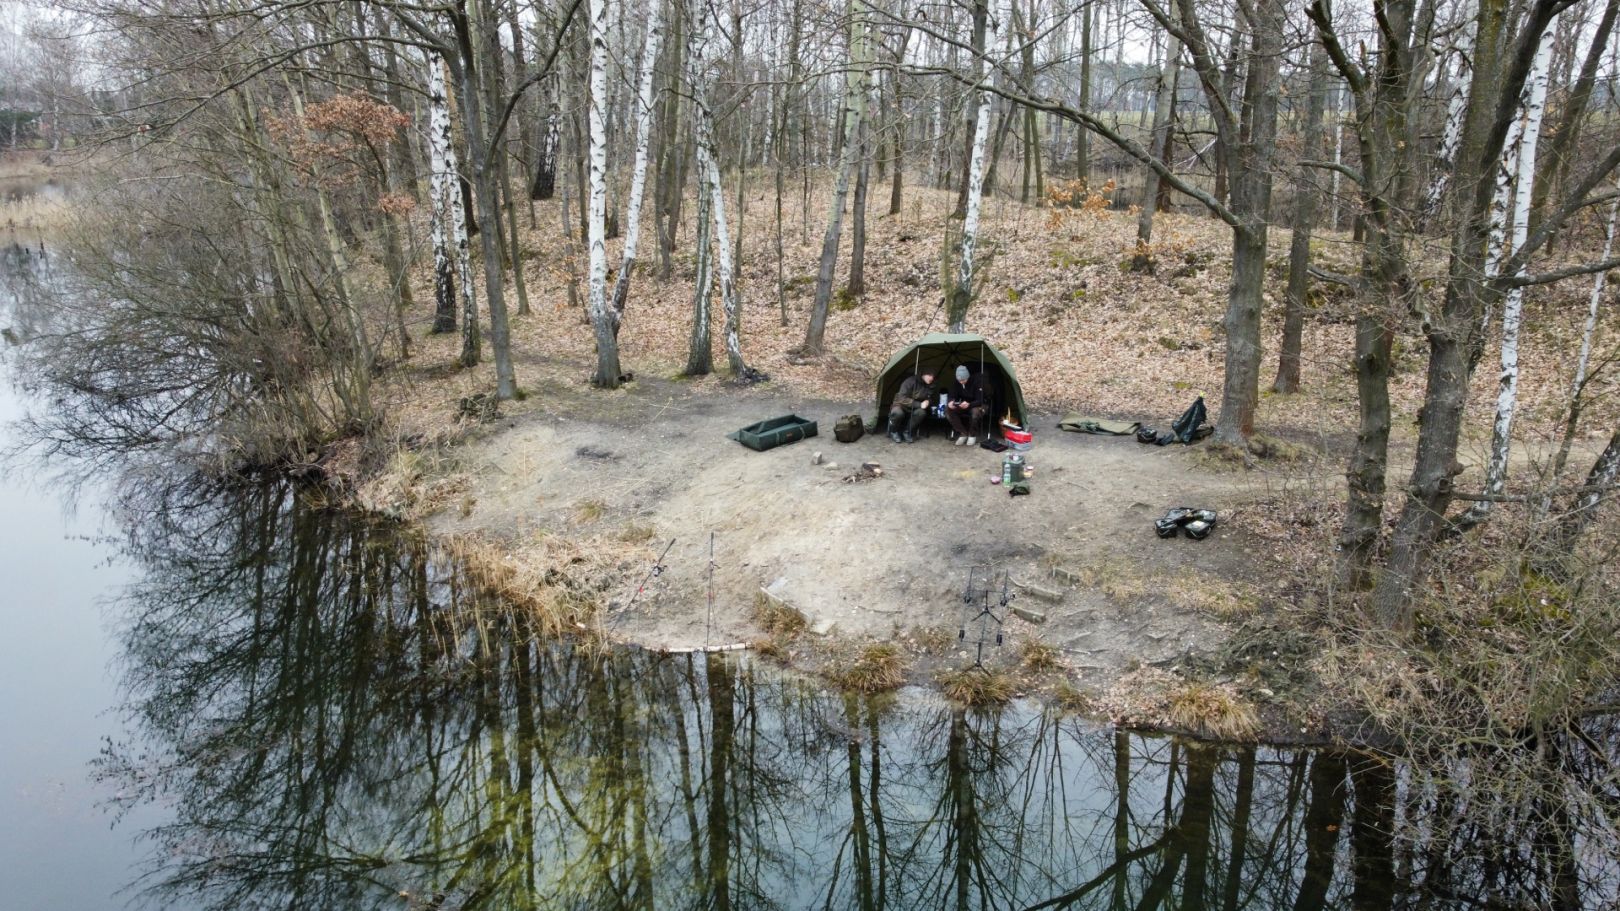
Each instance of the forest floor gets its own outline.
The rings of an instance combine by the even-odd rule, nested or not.
[[[639,268],[623,333],[623,363],[638,379],[611,393],[590,388],[593,342],[580,312],[568,304],[570,271],[552,203],[525,239],[533,313],[513,319],[517,377],[527,396],[485,423],[457,415],[458,401],[493,388],[491,365],[455,369],[456,336],[425,337],[387,391],[398,453],[359,493],[363,505],[413,518],[499,569],[506,584],[568,608],[555,590],[569,587],[601,610],[576,612],[609,638],[661,650],[753,644],[795,666],[837,677],[872,641],[898,644],[914,681],[976,660],[979,627],[962,622],[960,591],[969,566],[986,563],[1011,574],[1020,616],[1001,611],[1002,640],[987,635],[986,665],[1015,670],[1044,644],[1062,656],[1048,674],[1022,677],[1025,688],[1076,688],[1098,714],[1163,727],[1175,695],[1203,667],[1203,683],[1281,718],[1297,737],[1324,723],[1333,700],[1273,690],[1285,675],[1217,659],[1233,633],[1294,609],[1329,564],[1343,496],[1342,468],[1355,421],[1349,303],[1327,293],[1307,330],[1303,395],[1264,396],[1259,421],[1273,456],[1243,469],[1199,446],[1146,447],[1131,439],[1061,433],[1054,425],[1067,410],[1165,425],[1200,393],[1218,407],[1228,243],[1219,223],[1179,214],[1160,217],[1155,275],[1120,268],[1134,247],[1134,218],[1107,211],[1054,212],[1002,201],[988,206],[989,265],[967,329],[988,335],[1012,360],[1035,418],[1033,495],[1014,499],[988,480],[1001,457],[950,445],[942,433],[906,446],[874,434],[847,446],[832,440],[832,422],[845,413],[872,417],[871,381],[893,350],[925,332],[943,330],[936,266],[948,194],[914,190],[907,213],[871,220],[867,297],[831,315],[827,355],[805,360],[792,354],[808,314],[818,236],[790,221],[784,241],[788,323],[775,296],[774,230],[754,219],[743,263],[745,356],[772,379],[749,387],[720,376],[680,378],[690,321],[691,253],[679,255],[666,282]],[[1534,296],[1523,361],[1520,465],[1533,466],[1556,425],[1570,339],[1578,339],[1581,288]],[[1422,383],[1422,340],[1408,331],[1398,338],[1392,479],[1404,476]],[[820,437],[758,454],[725,437],[741,426],[790,412],[819,421]],[[1151,520],[1180,504],[1220,510],[1219,529],[1206,541],[1156,539]],[[1482,367],[1465,463],[1483,461],[1495,375]],[[770,604],[791,606],[808,630],[785,638]],[[878,480],[846,480],[865,461],[883,466]],[[638,595],[637,588],[671,540],[663,571]],[[1281,305],[1267,306],[1266,339],[1275,338]],[[1286,233],[1276,233],[1273,258],[1286,259]]]

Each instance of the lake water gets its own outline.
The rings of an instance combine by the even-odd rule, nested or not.
[[[1564,833],[1576,862],[1552,867],[1537,859],[1537,837],[1476,824],[1469,839],[1435,838],[1437,819],[1480,811],[1428,793],[1405,771],[1358,754],[1200,743],[1128,733],[1026,704],[968,712],[919,690],[872,698],[843,695],[740,656],[666,655],[544,640],[521,614],[477,595],[445,554],[397,526],[308,504],[287,483],[233,485],[152,473],[86,487],[75,514],[29,480],[70,466],[15,463],[0,494],[0,569],[4,580],[0,720],[4,732],[0,908],[96,910],[139,899],[158,907],[333,909],[519,908],[908,909],[1328,909],[1604,907],[1614,901],[1614,869],[1595,833]],[[7,387],[0,408],[15,417],[22,400]]]

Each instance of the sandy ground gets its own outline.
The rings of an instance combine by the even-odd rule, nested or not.
[[[471,483],[459,505],[431,517],[430,527],[443,534],[495,533],[515,541],[544,531],[585,536],[642,526],[652,556],[673,538],[664,573],[627,609],[639,577],[624,580],[604,622],[613,637],[656,647],[693,647],[760,639],[752,610],[763,587],[798,610],[821,636],[885,639],[943,629],[955,640],[962,614],[959,594],[970,567],[985,564],[1012,574],[1016,605],[1046,616],[1040,624],[1007,614],[1000,653],[1010,654],[1028,637],[1059,646],[1081,678],[1110,676],[1137,662],[1162,663],[1221,642],[1223,628],[1210,607],[1237,608],[1254,597],[1267,560],[1243,532],[1243,507],[1261,492],[1251,474],[1202,468],[1196,447],[1149,447],[1130,439],[1059,432],[1056,414],[1037,417],[1031,496],[1014,498],[988,480],[1002,456],[950,444],[941,425],[931,437],[905,446],[874,434],[847,446],[832,438],[832,424],[842,414],[860,412],[870,420],[871,405],[796,398],[767,388],[716,395],[677,381],[643,379],[621,393],[603,394],[558,383],[467,441],[457,456]],[[820,436],[759,454],[725,437],[740,426],[789,412],[819,421]],[[1157,539],[1150,523],[1176,504],[1220,509],[1226,522],[1206,541]],[[882,478],[851,483],[843,480],[865,461],[882,464]],[[714,542],[714,612],[706,608],[710,534]],[[838,467],[812,465],[816,452]]]

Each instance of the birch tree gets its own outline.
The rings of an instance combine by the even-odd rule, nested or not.
[[[982,203],[986,148],[994,97],[987,89],[981,89],[968,169],[966,208],[963,223],[959,265],[948,304],[948,332],[963,333],[966,313],[973,299],[974,257],[977,244]],[[1006,13],[1005,8],[987,12],[988,46],[999,47],[1003,17]],[[991,71],[980,56],[976,61],[978,81],[982,87],[991,77]]]
[[[455,324],[454,304],[448,301],[459,283],[463,340],[460,362],[465,368],[476,365],[481,360],[481,336],[471,272],[466,215],[458,179],[459,169],[451,128],[443,60],[436,55],[429,55],[429,142],[432,171],[430,185],[434,201],[433,210],[450,248],[442,253],[437,249],[435,255],[437,307],[435,329],[445,325],[444,331],[453,331]],[[453,256],[458,282],[449,281],[449,258]]]
[[[1462,136],[1463,118],[1466,107],[1472,30],[1464,27],[1459,41],[1448,56],[1455,64],[1456,70],[1449,74],[1450,87],[1448,94],[1446,119],[1432,179],[1424,203],[1424,212],[1432,213],[1441,201]]]
[[[866,76],[870,61],[864,0],[852,0],[849,42],[849,69],[847,75],[842,123],[843,139],[836,182],[819,264],[812,315],[801,350],[806,354],[820,354],[823,350],[826,323],[830,306],[845,204],[860,141],[860,124],[865,115]]]
[[[1559,449],[1553,465],[1551,483],[1556,484],[1564,471],[1582,413],[1594,338],[1597,329],[1601,303],[1606,289],[1608,273],[1605,269],[1594,273],[1581,344],[1574,369],[1567,412]],[[1600,260],[1608,260],[1612,254],[1617,227],[1620,223],[1620,199],[1611,205],[1606,223],[1603,246]],[[1620,186],[1616,186],[1616,192],[1620,192]]]
[[[589,193],[587,220],[589,276],[588,283],[588,308],[596,339],[597,364],[592,384],[605,389],[618,388],[621,375],[614,318],[609,309],[606,285],[606,144],[608,28],[606,0],[589,0],[589,55],[588,146]]]
[[[713,368],[710,303],[712,292],[712,257],[710,253],[712,236],[711,195],[700,191],[697,195],[696,227],[697,241],[693,299],[693,318],[690,332],[688,360],[682,373],[686,376],[702,376],[710,374]]]
[[[645,187],[653,118],[653,97],[655,67],[662,41],[662,0],[652,0],[640,69],[636,114],[637,134],[627,212],[625,234],[621,263],[612,298],[612,324],[616,335],[622,323],[638,246],[640,217]]]
[[[729,368],[735,378],[745,378],[750,372],[742,356],[740,344],[741,318],[741,301],[734,274],[733,253],[725,213],[723,188],[713,138],[712,88],[708,78],[709,59],[700,49],[707,43],[700,39],[693,55],[696,74],[694,85],[695,146],[698,166],[698,193],[709,197],[708,217],[712,234],[712,254],[707,247],[699,255],[711,259],[716,268],[726,319],[725,342]],[[702,36],[708,31],[694,23],[693,33]],[[703,4],[692,4],[701,13]]]
[[[1540,42],[1525,88],[1519,130],[1519,142],[1514,154],[1514,177],[1511,202],[1510,235],[1507,240],[1515,250],[1521,248],[1528,238],[1538,142],[1544,116],[1551,61],[1552,41],[1544,39]],[[1486,474],[1484,492],[1489,497],[1500,496],[1504,490],[1511,447],[1511,431],[1516,409],[1519,372],[1519,344],[1525,288],[1516,284],[1507,292],[1504,304],[1499,378],[1491,448]],[[1476,502],[1458,521],[1463,528],[1476,524],[1489,514],[1493,502],[1483,499]],[[1502,246],[1498,240],[1496,254],[1487,265],[1487,272],[1494,275],[1500,268]],[[1522,259],[1517,273],[1521,278],[1529,269]]]

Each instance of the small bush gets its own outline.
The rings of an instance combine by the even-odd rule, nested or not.
[[[1054,688],[1052,695],[1053,704],[1062,712],[1068,714],[1084,714],[1093,712],[1096,707],[1094,702],[1090,696],[1083,692],[1067,680],[1062,680]]]
[[[880,692],[896,688],[904,682],[905,661],[899,649],[891,643],[874,643],[863,648],[853,663],[833,675],[834,680],[843,688],[866,693]]]
[[[1254,708],[1226,689],[1216,685],[1194,682],[1180,687],[1170,695],[1167,716],[1172,725],[1210,738],[1222,740],[1251,740],[1261,727]]]
[[[1053,671],[1061,668],[1060,653],[1056,647],[1038,640],[1026,640],[1021,648],[1020,665],[1027,671],[1042,673]]]
[[[1001,705],[1009,701],[1015,693],[1013,681],[1004,673],[973,667],[968,669],[946,671],[940,674],[936,681],[947,698],[970,707]]]
[[[934,626],[917,629],[914,633],[918,648],[925,654],[932,655],[944,654],[956,641],[956,636],[949,628]]]
[[[801,633],[807,626],[806,618],[798,611],[770,598],[761,592],[756,595],[753,611],[753,619],[766,634],[774,638],[791,639]]]

